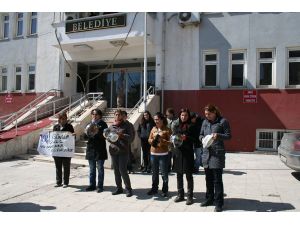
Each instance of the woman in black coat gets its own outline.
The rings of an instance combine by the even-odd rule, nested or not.
[[[88,124],[85,132],[88,139],[86,153],[86,158],[89,162],[89,169],[90,167],[89,176],[89,185],[86,189],[86,191],[92,191],[96,189],[96,166],[98,170],[98,177],[97,192],[99,193],[103,191],[104,173],[104,163],[108,156],[107,157],[106,141],[103,135],[103,130],[108,127],[106,123],[102,120],[102,113],[100,109],[95,109],[91,111],[92,121]]]
[[[69,185],[70,169],[71,157],[63,157],[53,156],[56,168],[56,183],[55,187],[59,187],[62,186],[62,166],[63,168],[63,172],[64,174],[63,179],[64,183],[63,187],[65,188]],[[67,115],[65,112],[63,113],[58,114],[58,124],[57,124],[53,127],[53,131],[68,131],[74,134],[74,129],[72,125],[68,123],[67,119]]]
[[[143,155],[143,168],[141,165],[142,171],[143,172],[151,173],[150,153],[150,149],[151,147],[148,141],[149,136],[152,129],[155,125],[155,124],[150,112],[149,111],[145,111],[142,118],[137,131],[138,135],[141,140],[142,151]]]
[[[174,201],[179,202],[184,200],[183,174],[186,174],[188,192],[187,193],[187,199],[186,204],[189,205],[193,204],[193,175],[192,177],[194,166],[194,157],[193,144],[196,140],[197,134],[193,132],[193,130],[190,118],[190,111],[187,109],[181,109],[179,116],[179,123],[175,125],[173,130],[173,134],[180,136],[183,142],[179,147],[175,146],[174,152],[175,156],[174,165],[174,169],[177,174],[177,182],[178,194]]]
[[[222,177],[223,172],[223,168],[225,168],[225,153],[224,140],[229,140],[231,137],[231,133],[229,124],[227,120],[221,116],[219,109],[215,106],[210,104],[204,107],[206,119],[203,122],[200,133],[199,138],[201,142],[206,135],[212,135],[213,142],[210,147],[205,147],[205,143],[203,143],[203,151],[202,160],[203,166],[205,170],[206,182],[206,201],[201,204],[201,206],[208,206],[213,204],[214,200],[216,205],[215,209],[216,213],[221,211],[224,203],[224,191]]]

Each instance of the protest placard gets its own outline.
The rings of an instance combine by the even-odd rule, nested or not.
[[[62,131],[49,131],[47,132],[42,132],[39,139],[38,150],[39,154],[48,156],[69,157],[73,157],[75,149],[75,137],[71,134],[73,133]]]

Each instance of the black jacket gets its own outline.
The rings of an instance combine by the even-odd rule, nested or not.
[[[72,133],[74,133],[74,129],[72,125],[68,123],[67,123],[62,127],[61,128],[60,124],[56,124],[53,128],[53,131],[68,131]]]
[[[183,141],[182,145],[179,147],[174,149],[175,158],[174,161],[174,168],[175,172],[180,173],[184,173],[188,172],[192,173],[194,168],[194,156],[193,145],[197,137],[197,134],[193,132],[192,125],[188,123],[186,128],[183,128],[182,124],[180,123],[179,123],[174,126],[173,133],[176,134],[186,135],[187,139]]]
[[[140,139],[147,140],[148,140],[150,133],[152,129],[155,125],[156,124],[152,121],[149,120],[144,123],[146,124],[139,124],[137,132]]]
[[[203,148],[203,152],[202,157],[203,167],[206,168],[216,169],[225,168],[225,153],[224,140],[229,140],[231,137],[231,132],[230,128],[229,123],[226,119],[222,117],[218,117],[214,122],[209,122],[206,118],[203,122],[200,133],[199,140],[202,141],[202,140],[205,136],[213,133],[217,133],[218,135],[217,140],[214,141],[212,145],[208,148]]]
[[[87,147],[86,152],[86,159],[89,160],[105,160],[108,158],[107,153],[106,145],[106,141],[103,135],[103,130],[108,127],[106,123],[102,120],[97,121],[97,125],[99,129],[98,133],[94,136],[92,137],[88,137]]]
[[[200,141],[198,137],[199,137],[202,125],[203,119],[201,117],[197,117],[195,123],[191,123],[191,127],[192,133],[196,135],[195,137],[194,148],[198,148],[202,147],[202,143]]]

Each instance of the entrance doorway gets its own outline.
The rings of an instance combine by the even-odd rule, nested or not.
[[[115,108],[119,107],[124,108],[131,108],[135,106],[135,105],[143,95],[143,67],[142,63],[136,63],[132,64],[115,64],[112,69],[107,70],[103,72],[105,66],[99,65],[90,65],[87,70],[87,75],[88,79],[83,79],[86,80],[92,79],[92,81],[88,82],[87,88],[87,92],[103,92],[104,99],[107,100],[107,106],[110,108]],[[147,89],[151,86],[155,86],[155,63],[152,62],[148,63],[147,82]],[[86,71],[78,68],[78,72],[81,71]],[[80,91],[77,84],[77,91],[81,92]],[[84,76],[84,74],[79,74],[80,76]],[[100,72],[102,74],[99,76]]]

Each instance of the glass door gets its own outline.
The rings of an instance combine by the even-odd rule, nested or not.
[[[127,72],[126,81],[126,108],[133,108],[138,101],[141,97],[141,73],[137,71],[133,71],[131,72]]]

